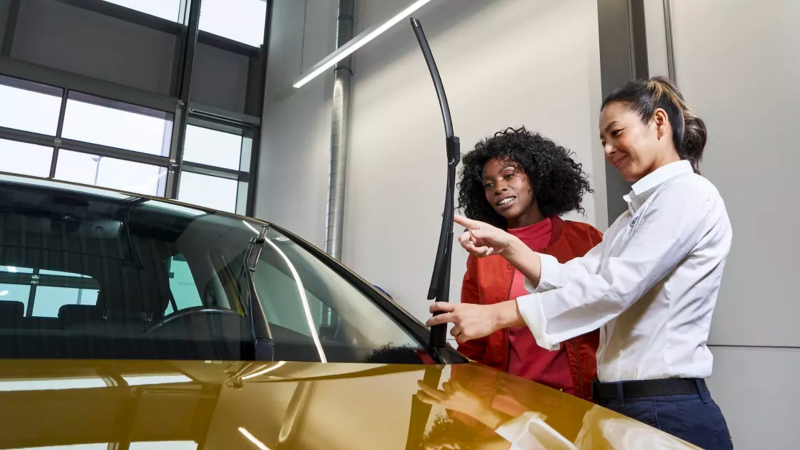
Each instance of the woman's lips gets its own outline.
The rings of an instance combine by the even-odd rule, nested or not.
[[[498,202],[497,206],[500,210],[504,210],[508,209],[515,204],[516,200],[516,197],[508,197]]]

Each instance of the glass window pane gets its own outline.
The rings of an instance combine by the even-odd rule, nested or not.
[[[234,213],[236,207],[238,182],[233,180],[197,174],[184,171],[180,178],[180,182],[178,200],[184,202],[222,211]]]
[[[22,130],[41,134],[52,135],[56,134],[62,96],[62,89],[7,77],[0,76],[0,126]]]
[[[179,311],[187,308],[201,306],[203,303],[190,268],[184,256],[180,254],[167,259],[165,263],[169,272],[169,286],[177,307]],[[167,309],[167,313],[173,313],[171,303]]]
[[[165,189],[166,168],[134,162],[65,150],[60,150],[58,157],[55,179],[104,187],[153,196],[163,196]]]
[[[172,114],[134,106],[77,93],[70,92],[66,108],[62,137],[102,145],[157,155],[168,156],[172,129]]]
[[[49,177],[53,148],[37,145],[7,140],[0,139],[0,171],[40,177]]]
[[[105,1],[132,9],[171,21],[175,22],[179,21],[180,7],[181,0],[105,0]]]
[[[199,26],[200,30],[205,31],[256,47],[263,45],[267,5],[265,0],[202,0],[201,14]]]
[[[229,169],[238,170],[242,144],[242,137],[234,134],[213,130],[188,124],[184,149],[184,160]]]
[[[89,290],[76,288],[67,287],[37,286],[37,290],[35,296],[32,315],[34,317],[46,317],[55,318],[59,317],[59,311],[62,306],[67,305],[96,305],[98,296],[98,290],[94,289]]]
[[[249,183],[245,182],[239,182],[238,194],[236,207],[235,212],[241,215],[247,215],[247,200],[249,187]]]
[[[0,283],[0,302],[15,302],[21,304],[22,308],[21,311],[24,316],[27,312],[27,304],[31,289],[30,285]],[[0,307],[9,305],[8,303],[4,303]],[[5,309],[0,309],[0,311],[5,312]]]

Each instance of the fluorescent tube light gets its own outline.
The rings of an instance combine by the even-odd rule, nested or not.
[[[277,369],[285,364],[285,361],[281,361],[276,364],[260,371],[242,377],[242,380],[245,380],[263,375]]]
[[[413,13],[420,8],[432,0],[418,0],[401,12],[381,25],[373,29],[368,30],[357,36],[348,43],[339,48],[338,50],[312,68],[309,74],[304,76],[294,84],[294,88],[300,88],[311,80],[332,67],[341,60],[347,57],[390,28]]]
[[[189,383],[193,381],[191,378],[181,374],[160,374],[158,375],[123,375],[122,378],[127,382],[129,386],[156,385],[179,383]]]
[[[259,449],[262,450],[270,450],[264,443],[259,440],[243,427],[239,427],[238,430],[239,432]]]
[[[108,386],[101,377],[87,377],[85,378],[65,378],[43,379],[14,380],[12,381],[0,381],[0,391],[33,391],[56,390],[81,389],[103,388]]]

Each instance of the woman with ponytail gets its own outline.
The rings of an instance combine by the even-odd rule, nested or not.
[[[459,217],[455,220],[468,229],[458,239],[463,248],[477,258],[499,253],[525,276],[528,295],[490,305],[435,303],[430,311],[443,313],[430,319],[427,324],[455,323],[452,332],[459,344],[486,336],[500,329],[527,325],[539,346],[556,351],[562,342],[600,328],[600,341],[597,353],[597,378],[593,386],[593,398],[601,405],[646,423],[706,449],[732,449],[732,443],[724,417],[712,398],[704,380],[712,373],[712,355],[707,346],[710,324],[733,234],[723,200],[712,183],[700,175],[699,167],[707,137],[705,123],[689,110],[682,95],[670,81],[660,77],[622,84],[604,100],[600,118],[600,134],[607,160],[634,186],[625,199],[629,208],[610,227],[599,244],[582,257],[561,264],[551,256],[535,252],[505,231],[486,223]]]

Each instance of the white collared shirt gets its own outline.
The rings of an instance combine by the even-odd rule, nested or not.
[[[528,281],[525,286],[531,294],[517,299],[520,312],[539,345],[550,350],[557,350],[559,343],[600,328],[600,343],[597,355],[599,380],[603,382],[684,377],[706,378],[712,373],[712,356],[706,344],[726,258],[731,245],[732,231],[723,201],[715,187],[706,179],[694,173],[689,162],[681,161],[663,166],[637,182],[625,198],[629,207],[605,233],[603,241],[583,257],[560,265],[553,256],[541,255],[542,267],[540,284],[534,289]]]

